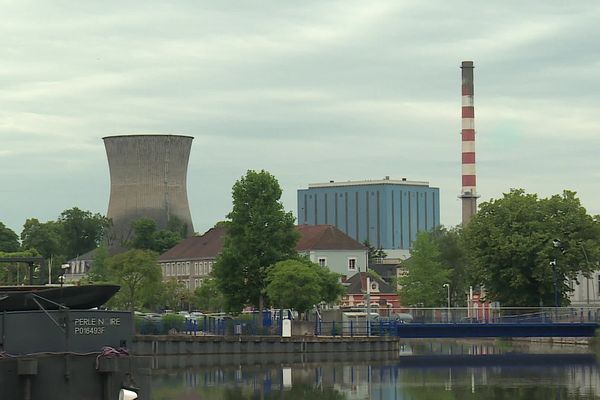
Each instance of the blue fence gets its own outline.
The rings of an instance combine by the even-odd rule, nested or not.
[[[303,321],[303,332],[317,336],[340,337],[371,336],[392,336],[409,338],[464,337],[549,337],[553,336],[586,337],[594,336],[595,331],[598,327],[598,310],[569,308],[555,309],[496,309],[492,310],[483,318],[461,317],[461,309],[446,309],[428,309],[410,310],[412,314],[404,313],[405,319],[387,317],[373,318],[367,321],[364,316],[353,320],[344,316],[343,321],[323,322],[320,318],[311,322]],[[154,315],[153,319],[143,318],[136,318],[137,333],[158,335],[172,333],[184,333],[192,335],[246,336],[263,335],[273,335],[278,336],[282,333],[280,319],[274,318],[270,312],[243,314],[236,317],[220,314],[185,319]],[[297,325],[298,321],[293,321],[292,326]],[[406,315],[414,319],[407,320]]]
[[[144,335],[162,335],[172,333],[184,333],[192,335],[281,335],[281,325],[278,319],[273,319],[270,313],[265,312],[260,315],[258,313],[241,315],[240,318],[235,318],[225,315],[205,315],[194,318],[187,318],[171,315],[172,318],[165,318],[164,316],[154,315],[151,317],[136,317],[136,333]]]

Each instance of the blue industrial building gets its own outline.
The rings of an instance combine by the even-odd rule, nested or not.
[[[298,189],[298,224],[306,224],[310,225],[325,224],[333,225],[351,237],[361,242],[367,241],[376,248],[408,250],[418,231],[431,230],[440,224],[439,188],[430,187],[428,182],[422,182],[402,180],[391,180],[387,177],[379,180],[335,182],[312,184],[306,189]]]

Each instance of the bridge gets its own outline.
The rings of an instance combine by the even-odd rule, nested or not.
[[[447,323],[433,324],[419,323],[415,324],[409,323],[393,325],[394,324],[383,324],[379,326],[376,322],[371,328],[371,335],[386,335],[404,338],[493,338],[528,337],[593,337],[600,326],[598,323],[555,323],[551,322],[541,323],[500,323]]]
[[[489,308],[485,310],[475,310],[464,308],[420,308],[404,309],[391,312],[386,316],[371,318],[367,321],[367,313],[361,318],[360,312],[347,313],[341,322],[328,322],[316,321],[315,330],[316,335],[349,336],[394,336],[404,338],[500,338],[523,337],[593,337],[600,326],[600,307],[584,307],[532,308]]]

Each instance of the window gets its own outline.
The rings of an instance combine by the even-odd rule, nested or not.
[[[318,261],[319,266],[324,267],[328,266],[327,265],[327,259],[324,257],[320,257],[319,256]]]
[[[374,281],[372,282],[371,283],[371,291],[376,292],[380,291],[379,290],[378,283]]]
[[[351,271],[355,271],[356,269],[356,258],[352,257],[353,258],[348,258],[348,270]]]
[[[190,273],[190,262],[188,262],[190,261],[186,262],[186,268],[185,272],[188,276]]]

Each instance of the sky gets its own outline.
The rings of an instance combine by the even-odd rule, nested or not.
[[[475,116],[479,202],[488,201],[518,187],[545,197],[567,190],[575,191],[590,214],[600,214],[599,162],[600,134],[600,2],[594,1],[410,1],[160,1],[0,1],[0,221],[19,234],[26,219],[53,220],[72,206],[106,215],[110,190],[109,170],[102,136],[148,133],[175,134],[194,136],[188,170],[188,196],[195,230],[201,234],[231,211],[231,187],[248,169],[269,171],[281,183],[284,208],[296,214],[296,191],[311,183],[384,178],[427,181],[441,193],[441,223],[448,227],[460,224],[460,164],[461,60],[472,60],[475,65]]]

